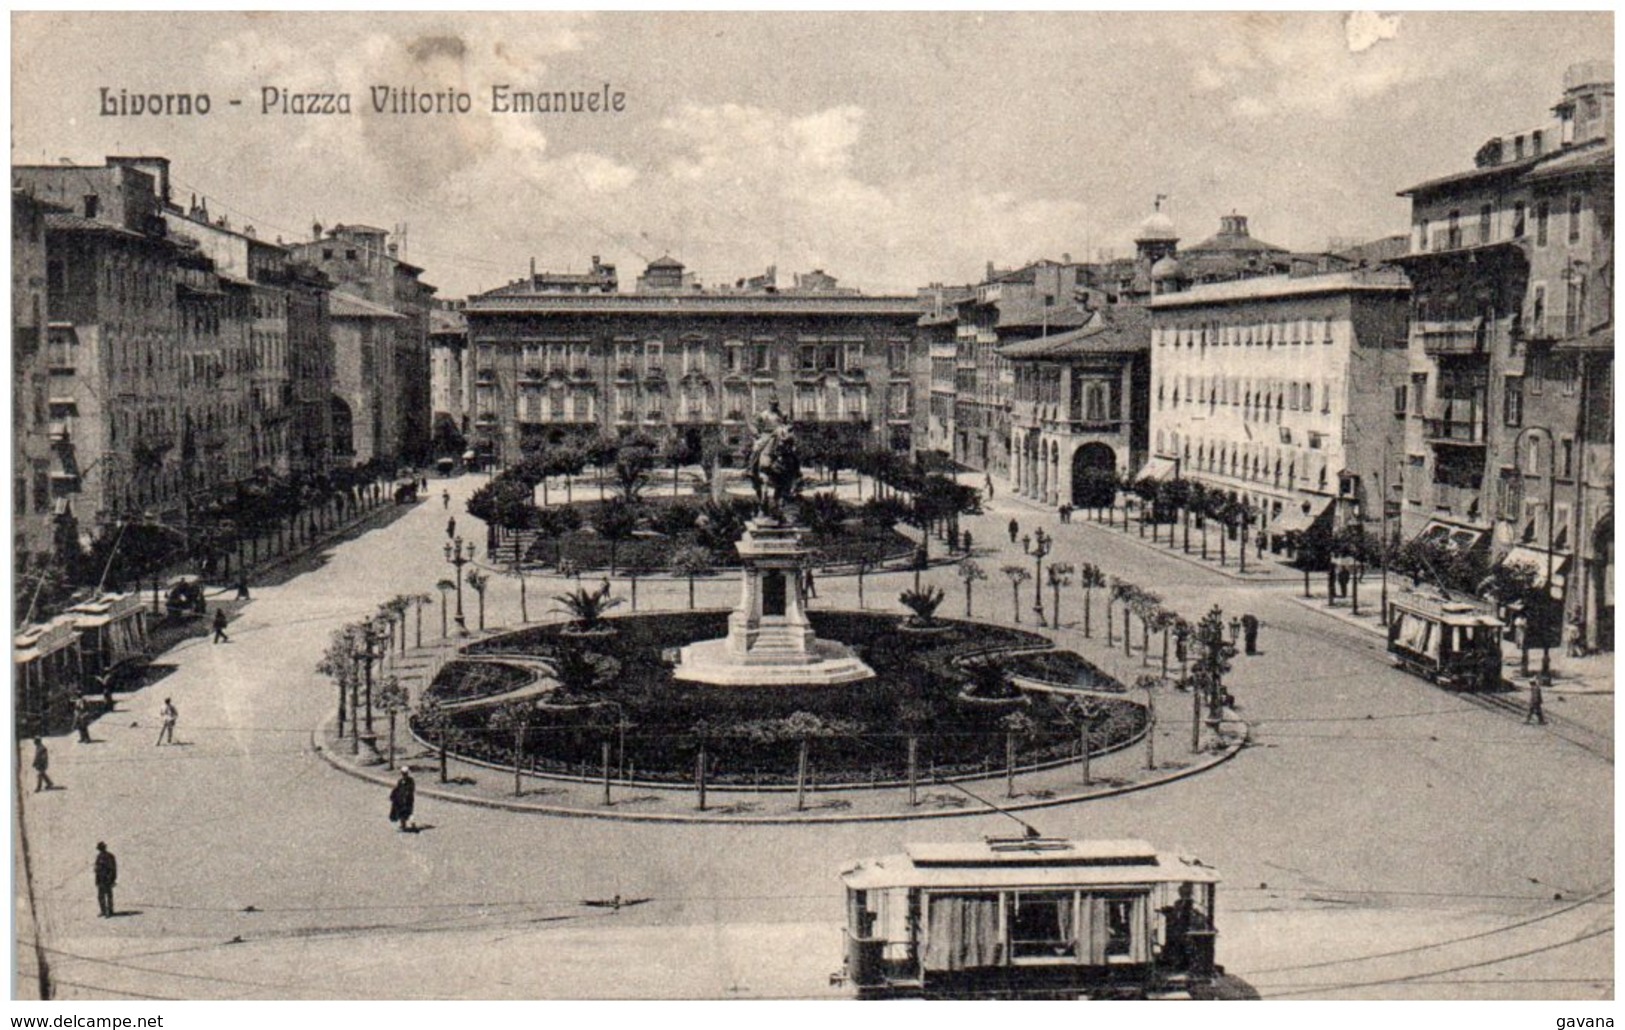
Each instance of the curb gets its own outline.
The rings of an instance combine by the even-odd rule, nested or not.
[[[418,787],[417,795],[454,803],[531,814],[625,822],[730,825],[767,825],[830,824],[897,822],[986,815],[990,810],[979,809],[919,812],[895,812],[847,815],[773,816],[722,817],[698,814],[658,813],[626,813],[463,796],[431,788]],[[1206,761],[1136,783],[1075,795],[999,805],[1006,812],[1027,811],[1117,796],[1160,786],[1208,771],[1230,760],[1250,743],[1250,725],[1241,720],[1241,734],[1221,752],[1212,755]],[[392,781],[345,762],[321,744],[322,734],[332,720],[324,720],[311,730],[311,748],[332,767],[355,778],[388,788]]]

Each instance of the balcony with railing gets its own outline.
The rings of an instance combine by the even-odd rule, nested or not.
[[[1496,335],[1493,323],[1487,323],[1482,317],[1449,321],[1419,321],[1412,324],[1412,338],[1418,342],[1425,353],[1431,356],[1451,354],[1464,354],[1487,353],[1495,341]]]
[[[1487,441],[1487,421],[1483,396],[1441,399],[1429,405],[1424,420],[1424,434],[1430,443],[1435,445],[1484,446]]]

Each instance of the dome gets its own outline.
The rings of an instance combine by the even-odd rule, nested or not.
[[[1151,274],[1153,281],[1162,281],[1177,280],[1183,278],[1183,270],[1180,262],[1171,255],[1158,260],[1152,267]]]
[[[1153,213],[1141,222],[1136,237],[1136,242],[1151,241],[1177,241],[1178,235],[1170,218],[1159,209]]]

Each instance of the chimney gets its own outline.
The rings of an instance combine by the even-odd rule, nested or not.
[[[1612,140],[1613,104],[1613,61],[1604,59],[1577,63],[1565,71],[1563,100],[1553,109],[1562,121],[1561,143],[1578,144],[1595,139]]]
[[[394,258],[398,255],[399,247],[398,243],[391,242],[387,244],[386,250],[389,257]]]
[[[986,265],[985,281],[991,281],[994,276],[995,268],[993,261],[989,260]]]
[[[1062,264],[1072,264],[1072,255],[1068,252],[1063,252],[1062,257]]]
[[[530,277],[533,281],[536,277],[536,261],[533,255],[530,259]]]
[[[322,235],[323,227],[319,221],[315,221],[312,226],[312,237],[313,241],[319,241]]]

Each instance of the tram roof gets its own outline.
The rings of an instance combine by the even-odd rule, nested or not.
[[[843,882],[851,888],[919,887],[939,889],[1021,887],[1065,888],[1180,882],[1218,883],[1216,871],[1193,860],[1159,852],[1143,840],[1082,841],[1038,838],[1002,840],[995,838],[981,841],[908,845],[904,854],[863,860],[842,873]]]

